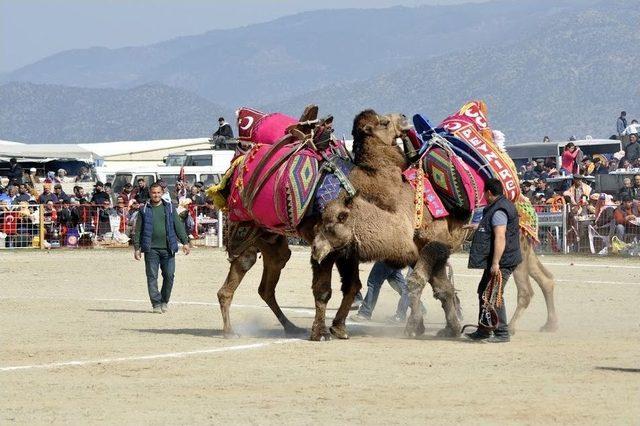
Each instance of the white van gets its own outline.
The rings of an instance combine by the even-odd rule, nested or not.
[[[187,151],[175,153],[171,153],[163,160],[167,167],[184,166],[186,171],[190,167],[212,167],[219,171],[225,171],[229,166],[231,161],[235,154],[235,151],[229,150],[187,150]]]
[[[135,187],[139,178],[144,179],[148,186],[160,179],[167,183],[167,187],[172,195],[175,191],[175,184],[179,177],[182,167],[156,166],[150,166],[131,169],[127,169],[116,172],[112,185],[112,189],[114,193],[120,193],[126,183],[130,183]],[[206,187],[219,183],[229,164],[227,163],[224,169],[209,167],[184,167],[184,172],[185,180],[190,186],[199,181],[203,182]]]

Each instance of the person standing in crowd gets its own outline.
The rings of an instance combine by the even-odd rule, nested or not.
[[[572,141],[566,144],[561,160],[561,170],[564,170],[565,174],[574,174],[578,172],[578,164],[579,160],[578,158],[581,153],[580,148],[576,146]]]
[[[139,211],[139,204],[135,199],[131,199],[128,204],[127,219],[127,228],[126,232],[127,236],[133,240],[135,231],[135,226],[137,218]]]
[[[592,174],[594,176],[602,174],[607,174],[610,172],[605,164],[603,164],[602,158],[598,156],[594,156],[593,162],[594,166],[594,168]]]
[[[56,195],[51,192],[51,183],[44,183],[43,186],[43,193],[38,197],[37,202],[39,204],[46,204],[50,201],[54,203],[58,203],[58,197],[57,199]]]
[[[141,205],[147,202],[150,197],[146,182],[143,178],[138,178],[137,183],[137,187],[131,192],[131,197],[135,198],[137,202]]]
[[[546,200],[551,198],[555,195],[553,189],[548,186],[546,178],[539,178],[537,182],[536,183],[536,188],[534,191],[534,196],[540,196],[540,195]]]
[[[622,111],[619,116],[617,120],[616,127],[619,138],[622,140],[623,134],[627,126],[626,111]]]
[[[137,218],[134,236],[134,260],[140,260],[144,252],[148,291],[154,313],[162,313],[167,311],[174,280],[175,268],[175,254],[178,250],[178,239],[183,245],[183,251],[186,256],[190,253],[189,240],[183,225],[172,205],[162,199],[164,190],[159,184],[155,183],[150,187],[150,200],[141,208]],[[158,291],[158,267],[162,272],[163,281],[161,291]]]
[[[640,158],[640,145],[638,142],[638,134],[633,133],[628,136],[629,140],[628,144],[622,146],[624,150],[625,154],[624,159],[632,163],[633,163]]]
[[[630,124],[626,127],[623,133],[623,135],[637,134],[640,133],[640,125],[636,119],[632,119]]]
[[[102,200],[101,204],[98,209],[98,228],[97,235],[102,236],[107,233],[111,231],[111,222],[110,217],[117,214],[115,210],[112,206],[111,202],[109,198]]]
[[[615,230],[616,236],[622,241],[624,241],[624,237],[627,232],[637,235],[639,227],[636,221],[639,216],[640,218],[640,211],[638,206],[638,202],[633,200],[631,196],[624,194],[621,200],[621,203],[614,212]]]
[[[125,183],[122,190],[119,195],[120,196],[124,199],[126,204],[128,205],[131,199],[133,199],[132,193],[133,187],[133,186],[130,182],[126,182],[128,183]]]
[[[591,187],[583,181],[583,176],[579,175],[574,175],[572,184],[565,192],[564,190],[563,196],[568,196],[570,199],[570,203],[574,206],[580,204],[584,197],[588,198],[591,194]]]
[[[526,169],[522,177],[522,180],[528,181],[532,181],[540,176],[534,170],[535,165],[536,167],[536,162],[532,161],[526,164]]]
[[[474,269],[485,269],[478,286],[478,293],[480,309],[478,329],[472,333],[466,333],[466,337],[472,340],[496,343],[509,342],[510,338],[507,322],[505,302],[502,294],[502,303],[496,304],[497,322],[493,331],[483,325],[483,294],[492,279],[502,279],[501,287],[505,287],[513,271],[522,261],[519,239],[519,225],[518,214],[513,203],[504,197],[502,183],[496,179],[488,179],[485,186],[485,198],[488,204],[483,211],[483,216],[474,234],[470,250],[468,267]]]
[[[9,159],[10,167],[7,173],[7,177],[9,180],[9,184],[13,184],[17,185],[23,183],[23,171],[21,166],[17,162],[17,158],[13,157]]]
[[[108,201],[111,205],[111,199],[108,193],[104,191],[104,185],[101,181],[97,181],[94,186],[94,190],[91,196],[91,203],[98,205],[103,205],[104,201]]]
[[[640,174],[636,174],[633,178],[633,185],[630,192],[632,199],[637,201],[640,200]]]
[[[200,185],[196,184],[191,187],[191,189],[189,197],[194,205],[201,206],[201,205],[205,205],[206,201],[204,196],[202,195]]]

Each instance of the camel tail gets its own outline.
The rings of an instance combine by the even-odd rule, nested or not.
[[[422,251],[422,255],[428,260],[432,267],[432,271],[439,271],[446,266],[448,260],[450,256],[451,252],[450,246],[446,244],[439,242],[433,241],[435,242],[430,242],[424,247]]]

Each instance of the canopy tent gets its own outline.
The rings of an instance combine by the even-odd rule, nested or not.
[[[0,161],[7,161],[14,156],[20,162],[27,162],[44,163],[57,160],[60,161],[78,161],[97,164],[102,161],[102,157],[94,152],[81,147],[75,144],[32,144],[4,143],[0,143]]]

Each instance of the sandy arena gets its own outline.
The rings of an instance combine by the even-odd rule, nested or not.
[[[232,310],[232,321],[242,337],[226,341],[220,336],[221,319],[215,295],[228,270],[224,251],[199,248],[187,257],[179,255],[170,313],[151,315],[142,262],[135,262],[130,250],[29,251],[0,253],[1,288],[0,309],[0,424],[99,423],[174,424],[346,424],[413,424],[462,422],[468,424],[638,424],[640,417],[640,322],[637,304],[640,299],[640,262],[611,258],[545,257],[541,258],[556,276],[560,330],[550,335],[537,331],[546,319],[543,298],[538,290],[511,344],[470,343],[465,340],[438,340],[433,335],[445,322],[439,303],[426,292],[428,336],[421,340],[404,339],[402,326],[388,325],[383,321],[394,312],[397,295],[385,283],[371,324],[350,324],[351,340],[316,343],[298,339],[285,339],[277,320],[256,293],[262,267],[259,261],[238,289]],[[280,282],[278,296],[286,314],[299,326],[310,327],[313,314],[308,250],[296,248]],[[477,271],[466,270],[466,256],[454,255],[453,262],[466,322],[475,322]],[[515,287],[510,280],[506,293],[507,308],[511,313],[515,306]],[[334,291],[330,307],[337,308],[341,293],[334,273]],[[365,283],[371,264],[361,266],[361,278]]]

